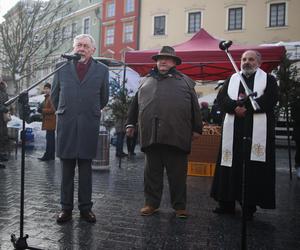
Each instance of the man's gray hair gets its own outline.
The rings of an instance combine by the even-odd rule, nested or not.
[[[95,47],[96,49],[96,43],[94,39],[91,35],[87,34],[81,34],[79,35],[78,35],[74,38],[73,43],[73,47],[75,47],[75,43],[79,40],[83,38],[87,38],[90,39],[91,43],[94,49]]]
[[[256,50],[249,50],[245,51],[242,55],[242,56],[247,52],[251,52],[255,53],[256,57],[258,62],[261,63],[262,59],[262,57],[261,53]]]

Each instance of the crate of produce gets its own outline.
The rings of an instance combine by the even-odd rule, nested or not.
[[[188,170],[187,174],[190,176],[213,176],[215,168],[215,164],[211,163],[199,162],[190,162],[189,160],[188,165]]]

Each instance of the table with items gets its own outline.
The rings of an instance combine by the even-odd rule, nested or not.
[[[221,127],[216,125],[204,125],[202,135],[198,138],[192,141],[192,149],[189,155],[188,160],[188,175],[195,176],[213,176],[215,168],[215,164],[217,159],[220,144],[221,136]]]

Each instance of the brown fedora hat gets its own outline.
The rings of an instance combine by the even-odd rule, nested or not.
[[[161,57],[169,57],[173,58],[176,62],[176,65],[180,65],[181,64],[181,60],[180,58],[176,56],[176,52],[175,52],[174,48],[173,48],[169,46],[163,46],[159,53],[156,55],[152,56],[152,58],[155,62],[156,61]]]

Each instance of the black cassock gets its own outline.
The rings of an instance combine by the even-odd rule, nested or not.
[[[263,95],[256,99],[261,109],[256,113],[266,113],[267,121],[266,162],[250,161],[251,145],[250,141],[243,152],[244,145],[243,136],[252,137],[253,115],[254,111],[249,100],[246,103],[247,113],[245,118],[239,118],[235,117],[234,124],[234,131],[233,154],[232,167],[221,166],[221,153],[222,146],[221,144],[211,191],[211,196],[217,201],[241,201],[242,193],[242,170],[243,162],[245,162],[246,172],[246,190],[247,204],[252,205],[257,205],[263,208],[275,208],[275,121],[274,108],[278,100],[278,87],[275,79],[272,75],[267,75],[267,83]],[[233,114],[238,102],[229,97],[227,91],[229,82],[229,78],[224,84],[218,95],[217,100],[224,113],[228,113]],[[243,76],[249,88],[253,91],[254,78],[255,74],[247,78]],[[239,94],[246,92],[240,82]]]

